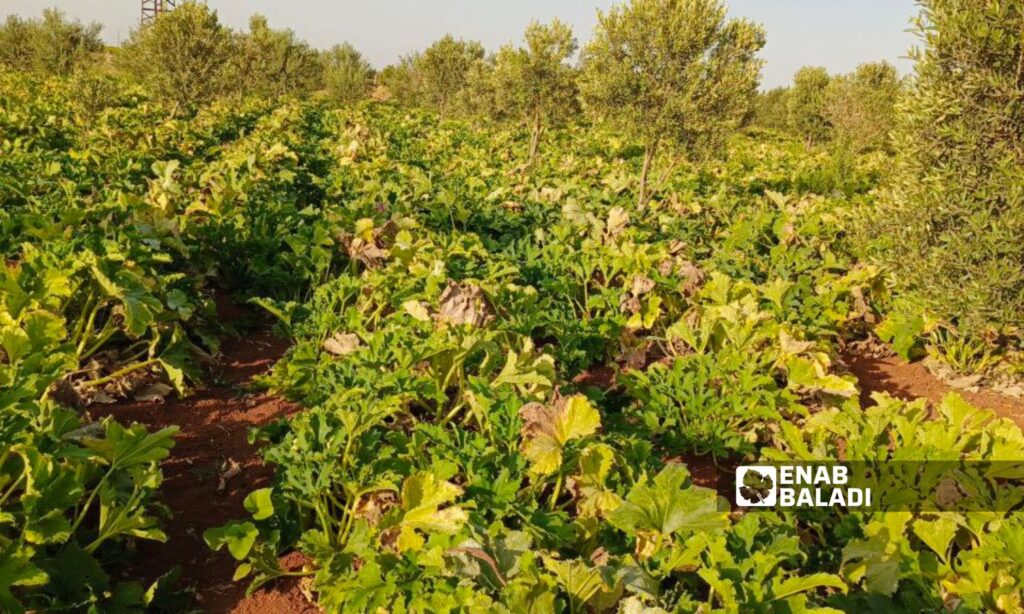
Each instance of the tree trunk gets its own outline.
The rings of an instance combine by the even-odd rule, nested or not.
[[[647,188],[650,171],[657,148],[657,141],[648,143],[645,147],[644,159],[640,182],[638,201],[638,207],[642,207],[646,204],[648,197]]]
[[[531,131],[531,137],[528,162],[532,164],[536,157],[539,149],[539,145],[543,129],[540,112],[539,111],[534,113],[534,119]]]

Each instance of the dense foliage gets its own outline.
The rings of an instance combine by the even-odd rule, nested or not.
[[[882,238],[882,259],[894,268],[915,304],[952,321],[965,332],[1003,344],[1002,334],[1016,340],[1024,322],[1024,244],[1020,239],[1024,230],[1024,107],[1024,5],[1020,2],[958,2],[930,0],[917,25],[924,46],[917,52],[916,79],[902,106],[901,124],[895,142],[898,168],[895,188],[885,200],[867,234]]]
[[[827,139],[830,127],[825,112],[826,96],[830,80],[830,76],[824,67],[804,67],[795,74],[793,85],[787,96],[788,125],[796,134],[803,138],[808,145],[819,143]]]
[[[762,62],[756,56],[766,42],[763,28],[743,19],[729,19],[722,0],[635,0],[599,14],[599,25],[583,52],[583,76],[580,87],[585,104],[600,121],[607,122],[644,147],[645,157],[640,179],[639,204],[644,205],[649,196],[648,174],[659,148],[686,153],[691,159],[716,150],[749,114],[751,101],[757,88]]]
[[[1021,210],[1020,4],[932,1],[921,24],[927,43],[897,143],[901,178],[891,202],[868,222],[904,233],[880,235],[884,268],[860,259],[852,232],[874,208],[890,158],[865,116],[881,113],[895,74],[878,64],[842,78],[807,70],[792,89],[760,98],[800,136],[735,130],[750,117],[763,32],[710,0],[637,0],[607,13],[584,56],[583,99],[601,124],[563,121],[576,102],[553,99],[575,91],[572,33],[560,24],[531,27],[525,45],[488,58],[479,44],[448,37],[379,75],[386,103],[350,104],[369,93],[371,71],[355,50],[344,46],[316,59],[302,42],[256,18],[245,35],[229,31],[205,6],[187,3],[131,39],[131,50],[151,59],[164,47],[183,52],[134,84],[82,71],[64,79],[0,72],[0,610],[81,612],[177,611],[190,607],[173,570],[148,588],[120,574],[138,540],[165,540],[160,468],[177,432],[93,417],[95,404],[189,393],[228,331],[217,315],[216,296],[225,293],[271,314],[293,347],[260,384],[300,403],[302,412],[251,432],[275,478],[245,498],[247,516],[205,531],[206,543],[238,560],[236,579],[256,587],[284,576],[308,576],[315,599],[328,612],[469,612],[1020,612],[1024,607],[1024,436],[1018,427],[951,395],[935,406],[878,395],[863,406],[859,382],[842,367],[842,348],[883,338],[908,359],[923,352],[923,334],[952,335],[998,321],[1000,340],[1016,339],[1020,255],[1011,239]],[[971,486],[970,498],[999,497],[1001,511],[940,511],[925,505],[867,510],[734,510],[691,469],[786,459],[873,463],[936,460],[1006,461]],[[526,126],[463,122],[472,99],[539,122]],[[323,78],[331,97],[290,100],[266,73],[276,68],[297,89]],[[938,500],[940,489],[925,472],[907,476],[902,491]],[[845,141],[843,131],[870,139],[835,154],[806,141]],[[991,303],[949,304],[972,296],[950,286],[955,271]],[[252,83],[257,98],[212,101],[237,82]],[[671,158],[653,191],[645,179],[660,148]],[[927,283],[907,250],[923,250],[937,274]],[[305,554],[304,569],[284,571],[278,558],[291,550]],[[959,102],[939,117],[937,99]]]
[[[825,94],[824,115],[830,127],[831,137],[840,148],[861,151],[889,148],[890,134],[896,124],[896,105],[902,93],[903,86],[894,66],[886,62],[863,64],[850,74],[832,77]]]
[[[68,76],[93,59],[104,47],[100,36],[101,26],[95,23],[87,25],[77,21],[70,21],[56,9],[45,9],[40,19],[25,19],[10,14],[0,26],[0,66],[11,70],[28,71],[46,75]]]
[[[877,181],[874,157],[860,160],[860,188],[838,192],[817,174],[828,156],[808,154],[800,143],[734,139],[725,162],[685,165],[641,214],[634,205],[641,152],[602,132],[576,127],[555,131],[529,174],[518,166],[530,150],[529,134],[478,129],[384,106],[333,112],[316,105],[219,105],[151,132],[156,108],[125,89],[98,116],[81,112],[70,83],[7,78],[3,83],[5,277],[3,335],[2,568],[13,590],[1,594],[6,609],[173,608],[169,577],[150,590],[112,579],[132,540],[161,539],[158,461],[167,454],[173,432],[99,423],[71,409],[111,396],[160,394],[163,386],[188,387],[197,357],[216,350],[217,326],[210,307],[213,283],[258,297],[296,344],[265,382],[309,409],[256,434],[276,472],[274,484],[247,497],[250,517],[207,532],[207,540],[240,560],[238,576],[259,584],[283,574],[276,556],[300,548],[309,559],[314,590],[327,610],[642,610],[864,608],[936,609],[953,598],[976,609],[1014,610],[1020,597],[1020,518],[1002,513],[727,513],[712,490],[697,485],[679,459],[834,458],[888,458],[894,436],[906,454],[1008,459],[1023,443],[1019,430],[951,397],[938,414],[888,398],[864,412],[854,382],[832,360],[841,341],[868,335],[886,289],[878,270],[856,264],[847,251],[843,227]],[[41,133],[39,115],[66,118]]]
[[[679,459],[838,458],[874,460],[949,457],[1020,459],[1021,431],[950,396],[937,413],[882,396],[874,409],[861,409],[854,380],[837,369],[833,358],[840,342],[867,334],[878,317],[870,304],[886,292],[878,269],[856,265],[845,250],[843,224],[866,196],[824,197],[800,192],[814,166],[800,144],[758,145],[744,139],[734,141],[725,164],[691,165],[671,176],[670,196],[654,199],[644,215],[636,208],[634,171],[643,161],[606,135],[570,129],[524,176],[500,152],[525,152],[529,139],[375,109],[327,120],[345,122],[346,149],[327,177],[327,201],[344,203],[334,221],[346,266],[304,301],[262,301],[296,343],[265,384],[302,402],[307,412],[261,430],[255,437],[277,469],[275,485],[250,494],[249,517],[207,532],[207,541],[239,559],[238,575],[259,584],[283,575],[276,556],[295,547],[308,554],[319,602],[330,611],[402,610],[417,611],[644,611],[857,609],[935,610],[954,599],[971,608],[1014,611],[1022,590],[1015,549],[1023,529],[1017,514],[908,512],[812,514],[789,512],[729,515],[711,490],[696,485]],[[960,537],[960,526],[980,536],[977,541]]]
[[[176,389],[183,394],[198,378],[199,364],[217,350],[220,329],[213,306],[210,282],[272,296],[298,296],[317,281],[298,272],[321,275],[332,259],[319,247],[307,203],[320,201],[321,193],[304,178],[296,179],[297,153],[317,145],[307,139],[288,149],[284,136],[293,124],[305,140],[316,134],[319,112],[261,105],[217,105],[186,121],[168,119],[167,109],[153,106],[131,89],[116,88],[99,114],[81,100],[77,81],[40,81],[2,74],[0,88],[0,242],[5,264],[0,282],[0,588],[0,609],[6,612],[26,608],[49,611],[123,611],[166,608],[180,595],[169,577],[146,590],[111,574],[138,539],[166,540],[160,526],[167,516],[156,495],[161,483],[159,464],[173,444],[174,428],[151,433],[139,425],[123,426],[111,419],[94,421],[81,409],[125,397],[158,399]],[[182,202],[181,180],[203,183],[203,200]]]

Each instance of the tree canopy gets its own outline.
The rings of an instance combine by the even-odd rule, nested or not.
[[[639,198],[642,203],[647,199],[647,177],[653,158],[660,145],[673,145],[684,149],[688,155],[697,156],[720,147],[726,136],[739,127],[748,113],[759,81],[762,62],[755,56],[765,43],[765,34],[761,27],[742,19],[729,19],[724,4],[719,0],[633,0],[599,15],[599,23],[593,38],[583,51],[584,73],[580,84],[584,101],[594,116],[613,125],[645,145],[645,157],[640,183]]]
[[[524,35],[525,47],[506,46],[500,49],[495,58],[493,72],[494,76],[495,106],[512,116],[522,120],[530,126],[531,137],[529,155],[531,160],[536,156],[544,129],[549,125],[563,120],[577,110],[576,72],[569,62],[578,46],[570,27],[558,19],[549,24],[531,23]]]

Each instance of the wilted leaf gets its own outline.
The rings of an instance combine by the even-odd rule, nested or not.
[[[344,356],[356,352],[361,346],[361,341],[358,335],[351,333],[346,333],[338,332],[325,340],[322,345],[323,349],[329,353],[336,356]]]
[[[828,373],[829,363],[827,357],[821,356],[814,358],[791,356],[786,362],[789,386],[802,393],[821,393],[848,398],[856,397],[857,391],[856,384],[837,375]]]
[[[609,212],[606,227],[606,235],[608,239],[615,239],[625,230],[630,220],[629,214],[621,207],[614,207]]]
[[[469,284],[460,284],[450,281],[439,299],[439,310],[436,317],[439,321],[454,324],[481,327],[487,324],[493,317],[489,306],[486,301],[482,290],[477,286]]]
[[[165,400],[166,396],[173,391],[172,387],[162,383],[157,382],[149,385],[134,393],[134,400],[142,402],[156,402],[161,403]]]
[[[430,321],[431,319],[429,311],[426,304],[424,302],[415,300],[408,300],[403,303],[403,309],[418,321]]]

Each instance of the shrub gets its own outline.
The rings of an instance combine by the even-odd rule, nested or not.
[[[485,53],[483,46],[478,42],[458,40],[447,34],[417,56],[413,67],[418,76],[418,83],[422,91],[422,101],[438,111],[442,119],[447,115],[460,93],[466,86],[468,77],[474,65],[483,61]]]
[[[263,15],[255,15],[250,19],[248,32],[238,34],[234,43],[234,51],[231,57],[231,76],[233,85],[239,93],[271,97],[286,95],[300,96],[318,90],[323,83],[324,71],[318,52],[289,29],[278,30],[272,29]]]
[[[417,72],[415,67],[419,58],[419,54],[411,54],[401,57],[398,63],[388,66],[380,71],[377,81],[378,85],[383,92],[382,97],[403,106],[415,106],[420,105],[422,88],[420,76]]]
[[[781,131],[788,131],[788,107],[789,87],[778,87],[759,94],[755,97],[752,121],[754,126]]]
[[[350,44],[346,43],[341,45],[336,45],[323,54],[324,75],[329,96],[336,101],[345,104],[349,104],[365,98],[368,94],[372,85],[374,73],[372,68],[359,51]]]

